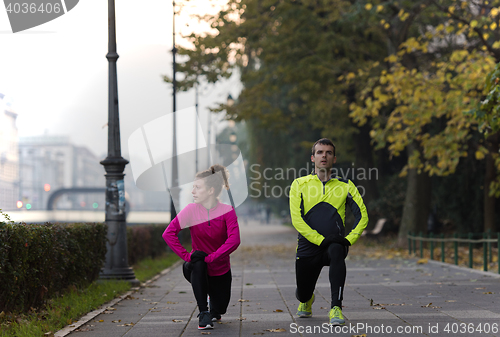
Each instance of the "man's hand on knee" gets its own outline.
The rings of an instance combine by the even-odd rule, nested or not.
[[[343,237],[339,237],[334,235],[330,235],[326,237],[325,238],[321,243],[319,247],[325,249],[331,245],[332,243],[336,243],[340,244],[344,246],[350,246],[351,244],[347,239]]]

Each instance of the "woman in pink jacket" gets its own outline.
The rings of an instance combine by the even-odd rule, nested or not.
[[[240,236],[236,213],[233,207],[219,202],[218,198],[223,188],[229,189],[227,169],[221,165],[213,165],[210,169],[197,173],[192,192],[194,202],[186,206],[171,222],[163,234],[163,238],[173,251],[185,261],[183,267],[184,276],[191,284],[199,309],[199,329],[213,329],[213,321],[218,321],[226,311],[230,300],[232,279],[229,255],[236,250],[240,243]],[[192,245],[192,253],[188,252],[180,243],[177,235],[180,230],[188,227],[191,233]],[[207,294],[210,300],[208,305]]]

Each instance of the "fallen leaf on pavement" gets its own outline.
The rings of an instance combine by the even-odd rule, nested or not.
[[[112,323],[117,323],[121,322],[121,320],[113,320]]]
[[[238,302],[249,302],[249,300],[245,299],[239,299]]]
[[[267,329],[264,331],[275,332],[285,332],[286,330],[282,328],[278,328],[276,329]]]
[[[273,312],[283,312],[283,310],[279,309],[277,309]]]
[[[209,335],[212,333],[210,332],[201,332],[202,335]]]
[[[183,320],[175,319],[171,320],[174,322],[183,322]]]
[[[428,259],[426,258],[421,258],[423,259],[419,259],[417,262],[417,264],[426,264],[428,263]]]
[[[420,306],[423,307],[429,307],[435,309],[442,308],[439,306],[430,306],[433,304],[431,303],[428,304],[424,306]]]

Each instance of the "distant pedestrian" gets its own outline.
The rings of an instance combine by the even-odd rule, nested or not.
[[[270,222],[271,212],[271,208],[272,207],[268,206],[266,208],[266,224],[269,224]]]
[[[311,159],[315,166],[314,170],[310,175],[295,179],[291,185],[290,198],[290,210],[292,223],[299,233],[296,254],[296,297],[300,302],[297,313],[298,317],[312,317],[312,305],[315,299],[314,292],[317,280],[324,266],[329,266],[329,277],[331,292],[331,308],[329,312],[329,324],[334,325],[343,325],[345,321],[342,312],[342,304],[346,271],[345,259],[348,253],[348,247],[356,242],[367,225],[368,219],[366,208],[356,186],[350,180],[332,175],[332,166],[336,162],[335,147],[331,140],[324,138],[319,140],[313,145]],[[348,205],[355,218],[355,222],[353,228],[349,234],[345,236],[345,217],[346,205]]]
[[[240,243],[240,236],[236,213],[233,207],[221,203],[218,199],[223,187],[229,188],[227,169],[221,165],[213,165],[210,169],[197,173],[192,192],[194,202],[186,206],[171,222],[163,234],[163,238],[173,251],[184,260],[183,271],[185,278],[191,283],[200,313],[198,329],[210,329],[214,326],[213,322],[221,320],[221,315],[225,314],[230,300],[232,279],[229,255],[236,250]],[[192,240],[192,252],[188,252],[181,244],[177,236],[180,230],[189,228]]]

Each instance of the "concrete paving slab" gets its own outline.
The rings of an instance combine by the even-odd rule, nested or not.
[[[113,305],[113,314],[100,314],[82,325],[79,330],[71,332],[70,336],[114,337],[119,336],[136,337],[169,336],[184,337],[208,335],[215,336],[259,336],[263,335],[294,336],[315,336],[323,333],[349,337],[364,334],[368,336],[500,336],[500,278],[492,273],[481,273],[444,264],[431,262],[424,265],[417,265],[415,260],[363,260],[347,258],[347,276],[343,310],[347,325],[340,327],[331,327],[327,324],[330,305],[330,290],[327,267],[321,273],[316,289],[316,300],[313,306],[313,318],[302,319],[295,316],[299,302],[295,298],[294,252],[297,234],[293,228],[277,225],[261,225],[251,222],[241,228],[243,244],[232,256],[232,296],[228,311],[220,323],[216,323],[213,330],[202,331],[197,329],[198,312],[190,284],[184,279],[180,265],[161,276],[147,288],[142,288],[127,298]],[[452,328],[460,328],[461,324],[471,324],[475,327],[489,326],[488,332],[453,333]]]

